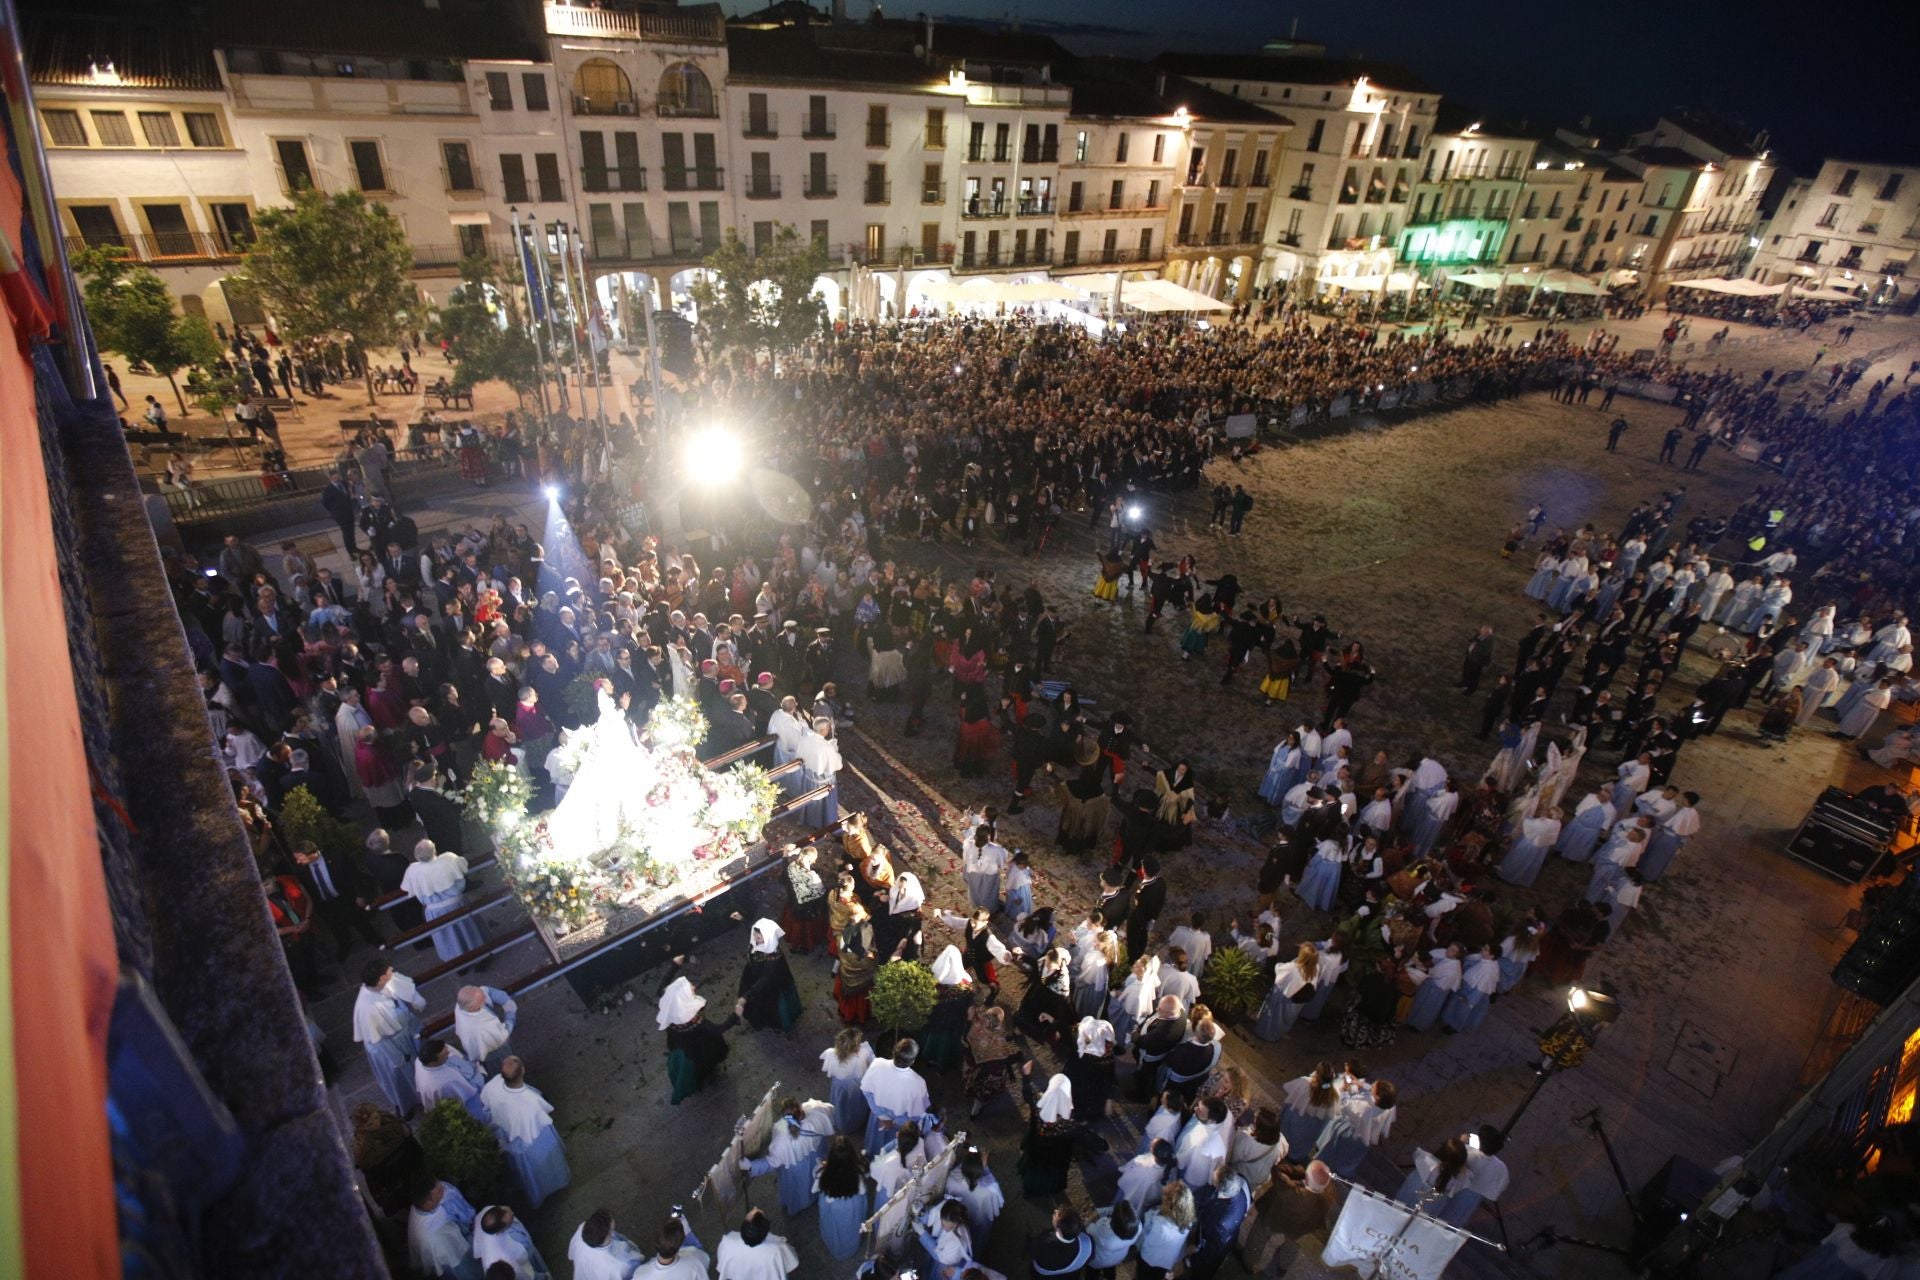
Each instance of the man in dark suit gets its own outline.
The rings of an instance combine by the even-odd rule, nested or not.
[[[397,891],[413,860],[393,848],[387,831],[377,828],[366,836],[366,869],[380,897]],[[424,911],[418,902],[409,898],[390,908],[396,928],[403,932],[411,931],[424,923]],[[430,945],[430,938],[421,938],[415,946]]]
[[[344,961],[350,950],[350,932],[356,932],[371,945],[381,945],[382,937],[369,909],[368,885],[364,876],[349,858],[334,858],[322,853],[312,841],[300,841],[293,850],[298,881],[313,904],[318,920],[326,925],[333,938],[336,960]]]
[[[1142,877],[1134,891],[1132,907],[1128,915],[1127,932],[1129,956],[1138,957],[1146,954],[1152,922],[1165,910],[1167,898],[1167,885],[1161,877],[1161,868],[1158,858],[1148,854],[1141,863]]]
[[[439,789],[440,780],[433,764],[427,761],[413,761],[409,767],[410,773],[408,799],[426,834],[439,851],[464,854],[464,831],[461,807]]]
[[[1458,686],[1464,693],[1470,694],[1477,690],[1480,679],[1492,662],[1494,649],[1493,630],[1492,626],[1481,626],[1466,646],[1461,677]]]
[[[358,557],[358,548],[356,534],[356,505],[349,489],[338,473],[334,473],[321,493],[321,504],[329,517],[339,527],[348,557]]]
[[[1134,878],[1125,867],[1114,865],[1104,869],[1100,876],[1100,898],[1097,906],[1108,930],[1125,930],[1132,908]]]

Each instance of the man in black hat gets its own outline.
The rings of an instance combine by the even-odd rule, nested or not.
[[[803,686],[808,696],[818,690],[830,680],[836,655],[833,645],[831,628],[822,626],[815,629],[815,637],[805,650],[803,668]]]

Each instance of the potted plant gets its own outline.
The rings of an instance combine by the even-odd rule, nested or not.
[[[1232,1025],[1258,1007],[1264,993],[1261,989],[1263,973],[1254,960],[1238,946],[1215,951],[1209,959],[1202,981],[1202,998],[1218,1020],[1225,1025]]]
[[[891,1052],[891,1042],[899,1037],[916,1033],[926,1025],[937,1001],[937,986],[929,968],[917,962],[900,960],[887,963],[877,970],[871,991],[870,1005],[875,1021],[887,1034],[876,1051]]]
[[[498,1142],[490,1128],[472,1115],[460,1100],[444,1097],[423,1113],[415,1128],[428,1169],[434,1176],[458,1188],[474,1204],[492,1203],[504,1184],[505,1159]]]
[[[281,833],[290,846],[309,840],[321,851],[330,856],[357,860],[363,846],[360,836],[351,825],[333,816],[305,786],[296,786],[288,792],[283,802],[280,817]]]

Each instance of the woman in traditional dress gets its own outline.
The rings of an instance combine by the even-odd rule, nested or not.
[[[1544,602],[1549,598],[1558,575],[1560,563],[1552,551],[1548,550],[1542,553],[1536,562],[1536,569],[1524,588],[1526,594],[1530,597]]]
[[[1092,849],[1104,834],[1110,808],[1106,784],[1111,769],[1094,737],[1082,736],[1076,744],[1073,757],[1077,772],[1060,787],[1061,812],[1058,839],[1063,851],[1082,855]]]
[[[1418,814],[1414,834],[1414,848],[1417,856],[1423,858],[1431,853],[1450,823],[1459,805],[1458,789],[1451,777],[1446,777],[1438,791],[1427,798],[1422,809]]]
[[[1318,1144],[1317,1157],[1337,1176],[1352,1179],[1369,1149],[1379,1146],[1389,1134],[1397,1114],[1397,1091],[1391,1083],[1383,1080],[1375,1082],[1353,1081],[1322,1134]]]
[[[1509,883],[1525,887],[1533,885],[1548,853],[1561,834],[1560,810],[1550,808],[1539,815],[1521,820],[1516,838],[1496,869],[1496,874]]]
[[[1405,1019],[1406,1025],[1415,1030],[1426,1031],[1433,1027],[1448,1002],[1460,987],[1463,969],[1459,946],[1450,946],[1443,949],[1437,948],[1430,953],[1425,979],[1418,986],[1413,1003]]]
[[[1500,975],[1495,994],[1503,994],[1518,985],[1540,950],[1540,937],[1544,930],[1544,924],[1535,910],[1530,910],[1501,943],[1498,960]]]
[[[791,948],[797,951],[809,953],[827,942],[829,937],[828,893],[816,868],[818,852],[813,845],[798,848],[789,844],[783,852],[787,858],[786,877],[788,900],[782,916],[782,924]]]
[[[959,1154],[950,1171],[945,1186],[945,1194],[962,1205],[975,1254],[985,1253],[994,1223],[1004,1207],[1005,1198],[999,1183],[988,1167],[986,1152],[970,1143]]]
[[[893,690],[906,682],[907,674],[904,658],[898,646],[892,626],[882,617],[876,617],[865,633],[871,648],[868,685],[869,696],[879,700],[889,700]]]
[[[1072,986],[1074,1010],[1083,1018],[1104,1019],[1112,970],[1119,963],[1119,940],[1111,930],[1100,929],[1092,937],[1076,964]]]
[[[1187,661],[1205,654],[1209,637],[1220,630],[1221,619],[1212,596],[1208,595],[1195,602],[1190,611],[1190,621],[1180,641],[1181,659]]]
[[[834,992],[841,1020],[850,1026],[860,1026],[871,1020],[869,996],[878,966],[874,948],[874,931],[864,908],[855,903],[855,916],[841,936],[835,979]]]
[[[1116,1086],[1115,1035],[1113,1026],[1103,1018],[1088,1016],[1081,1019],[1076,1028],[1074,1055],[1065,1065],[1078,1112],[1090,1123],[1096,1123],[1107,1114]]]
[[[1142,1220],[1135,1274],[1136,1280],[1162,1280],[1181,1265],[1192,1242],[1196,1217],[1192,1192],[1184,1182],[1175,1180],[1162,1187],[1158,1204],[1147,1211]]]
[[[728,1054],[725,1032],[740,1022],[737,1014],[717,1025],[704,1020],[705,1002],[689,979],[679,973],[679,961],[666,967],[657,1010],[657,1026],[667,1034],[668,1077],[672,1087],[671,1101],[674,1106],[706,1086]]]
[[[1467,959],[1463,967],[1460,985],[1443,1009],[1442,1020],[1450,1031],[1463,1032],[1477,1029],[1484,1020],[1492,997],[1498,990],[1500,979],[1500,967],[1491,947],[1483,947]]]
[[[988,1101],[1011,1092],[1013,1079],[1020,1061],[1020,1051],[1007,1033],[1005,1010],[997,1006],[976,1006],[969,1009],[969,1027],[964,1046],[963,1089],[970,1101],[970,1115],[978,1116]]]
[[[853,924],[856,910],[863,913],[867,910],[859,895],[853,871],[843,868],[837,875],[835,886],[828,895],[826,903],[827,947],[829,957],[838,955],[840,938],[844,931]]]
[[[1102,555],[1098,557],[1099,566],[1092,594],[1096,599],[1107,602],[1116,601],[1119,595],[1118,580],[1127,569],[1127,562],[1119,556]]]
[[[1324,838],[1317,845],[1314,856],[1302,877],[1297,893],[1305,904],[1316,911],[1330,911],[1338,896],[1342,870],[1347,858],[1347,850],[1342,842]]]
[[[864,1152],[848,1137],[836,1136],[829,1141],[826,1155],[815,1178],[821,1237],[828,1253],[835,1258],[843,1260],[853,1257],[859,1252],[862,1237],[861,1227],[870,1213],[870,1193]]]
[[[887,901],[887,914],[878,926],[879,936],[876,952],[883,957],[883,961],[918,959],[923,938],[922,908],[924,903],[924,893],[918,875],[906,871],[897,877],[890,889]]]
[[[1393,956],[1389,954],[1376,957],[1362,968],[1355,983],[1356,995],[1342,1020],[1341,1039],[1349,1048],[1362,1049],[1385,1047],[1396,1039],[1399,1008],[1402,999],[1401,972]]]
[[[992,720],[985,691],[978,684],[968,684],[962,690],[953,759],[954,766],[962,777],[973,778],[985,776],[989,762],[999,745],[999,732]]]
[[[1314,998],[1321,954],[1312,943],[1302,943],[1294,959],[1277,967],[1271,988],[1262,1003],[1253,1032],[1263,1040],[1274,1042],[1284,1038],[1298,1019],[1305,1005]]]
[[[973,999],[973,982],[966,969],[959,946],[948,945],[936,958],[932,966],[932,975],[936,983],[936,1000],[925,1027],[918,1038],[920,1049],[919,1061],[936,1071],[945,1072],[961,1062]]]
[[[958,1280],[964,1270],[970,1270],[976,1246],[972,1240],[964,1205],[957,1199],[936,1198],[920,1216],[916,1229],[916,1237],[929,1264],[927,1274],[930,1280]]]
[[[874,1053],[857,1027],[846,1027],[837,1034],[833,1046],[820,1054],[822,1069],[829,1081],[829,1098],[832,1105],[836,1130],[841,1133],[864,1135],[868,1108],[860,1086],[866,1070],[874,1062]]]
[[[1300,781],[1306,766],[1297,732],[1289,732],[1274,749],[1259,789],[1260,796],[1271,806],[1278,807],[1293,787]]]
[[[834,1137],[836,1116],[833,1106],[816,1102],[804,1103],[791,1095],[780,1102],[780,1115],[775,1119],[765,1155],[742,1160],[743,1171],[755,1176],[776,1171],[779,1202],[789,1221],[814,1205],[814,1180],[828,1144]]]
[[[1336,1086],[1338,1074],[1330,1062],[1319,1062],[1310,1074],[1294,1078],[1281,1085],[1282,1103],[1280,1126],[1290,1152],[1304,1158],[1311,1153],[1319,1135],[1333,1115],[1338,1099]]]
[[[1018,1165],[1025,1193],[1029,1195],[1058,1195],[1066,1190],[1074,1158],[1077,1136],[1083,1127],[1074,1117],[1074,1102],[1071,1084],[1065,1074],[1051,1076],[1042,1094],[1033,1078],[1033,1063],[1030,1059],[1022,1068],[1022,1088],[1029,1110],[1027,1130],[1021,1145]]]
[[[1349,938],[1344,930],[1336,929],[1328,939],[1315,945],[1319,955],[1318,971],[1315,977],[1316,992],[1303,1007],[1300,1016],[1303,1021],[1316,1022],[1322,1017],[1337,984],[1349,965]]]
[[[1163,850],[1183,849],[1191,845],[1193,827],[1196,822],[1195,800],[1197,785],[1194,773],[1186,760],[1177,761],[1173,771],[1158,770],[1155,775],[1155,789],[1157,797],[1156,819],[1160,829],[1160,845]]]
[[[1595,789],[1581,800],[1572,819],[1563,826],[1554,845],[1555,853],[1567,860],[1582,863],[1589,861],[1602,838],[1614,823],[1615,811],[1605,793]]]
[[[1301,664],[1295,641],[1290,637],[1282,636],[1270,648],[1267,655],[1267,673],[1258,688],[1269,708],[1289,699],[1292,679]]]
[[[791,1031],[802,1011],[801,1000],[788,963],[778,946],[785,932],[769,918],[755,921],[750,930],[750,952],[740,977],[737,1013],[754,1029],[777,1028],[784,1032]]]

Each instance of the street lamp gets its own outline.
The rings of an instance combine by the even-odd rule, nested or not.
[[[1556,1073],[1579,1065],[1602,1030],[1620,1017],[1623,1008],[1612,991],[1601,987],[1584,988],[1576,985],[1568,988],[1567,1011],[1540,1035],[1539,1048],[1542,1056],[1534,1068],[1536,1078],[1504,1125],[1482,1129],[1482,1150],[1497,1155],[1509,1139],[1515,1127],[1548,1080]]]
[[[695,432],[688,438],[684,447],[683,462],[688,478],[701,487],[715,488],[728,484],[738,477],[744,466],[744,448],[739,438],[724,427],[712,426]]]

